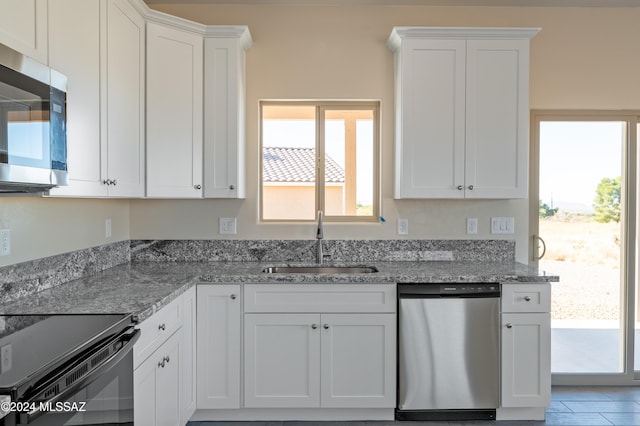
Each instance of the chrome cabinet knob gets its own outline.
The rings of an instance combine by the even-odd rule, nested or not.
[[[526,296],[525,295],[524,300],[528,302],[531,301],[531,297],[530,296]]]
[[[161,331],[165,331],[166,327],[165,323],[163,323],[159,325],[158,328]]]
[[[326,331],[328,329],[330,328],[329,324],[324,324],[323,327]]]
[[[229,188],[231,190],[235,190],[235,186],[234,185],[230,185]]]
[[[163,361],[167,363],[171,362],[170,361],[170,357],[168,356],[167,356],[163,358]]]
[[[312,324],[311,327],[314,331],[315,330],[318,328],[318,325],[316,324]]]
[[[513,328],[513,324],[511,323],[507,323],[506,326],[506,328],[510,329]]]
[[[115,179],[113,180],[112,181],[112,185],[116,186],[117,184],[117,180]]]
[[[469,185],[468,188],[469,190],[473,190],[474,189],[474,185]]]
[[[457,188],[458,190],[462,190],[465,188],[461,185],[458,185]]]
[[[231,294],[230,296],[231,300],[236,300],[237,296],[235,294]]]
[[[194,189],[199,190],[203,187],[199,184],[196,185],[194,185]]]

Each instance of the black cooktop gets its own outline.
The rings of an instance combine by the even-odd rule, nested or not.
[[[119,314],[107,315],[94,315],[0,315],[0,393],[15,392],[18,387],[56,368],[73,355],[122,327],[121,323],[131,325],[131,318],[130,314]]]

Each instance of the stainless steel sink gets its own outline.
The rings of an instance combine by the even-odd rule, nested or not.
[[[317,266],[285,266],[267,267],[262,270],[263,273],[278,274],[289,274],[293,273],[312,274],[351,274],[374,273],[378,272],[378,268],[371,266],[327,266],[319,265]]]

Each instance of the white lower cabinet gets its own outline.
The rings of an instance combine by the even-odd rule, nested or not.
[[[502,298],[501,331],[501,407],[548,407],[551,402],[550,339],[550,284],[514,284],[512,285],[503,285]]]
[[[186,424],[195,411],[195,345],[196,295],[195,288],[192,288],[140,324],[141,335],[134,348],[134,422],[136,426],[143,425],[173,426]]]
[[[240,408],[241,324],[241,299],[240,285],[197,285],[197,409],[235,409]]]
[[[360,408],[371,407],[378,408],[395,406],[395,314],[245,314],[245,407],[254,408],[301,408]]]
[[[134,371],[134,422],[136,426],[143,425],[169,425],[173,426],[181,424],[180,402],[180,342],[182,335],[181,330],[178,330]]]
[[[395,408],[396,331],[395,302],[395,286],[375,285],[322,285],[295,285],[245,286],[244,345],[244,404],[248,408]],[[331,309],[329,314],[324,309]]]

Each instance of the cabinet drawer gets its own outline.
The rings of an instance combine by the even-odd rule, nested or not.
[[[502,284],[501,304],[502,312],[550,312],[550,285],[547,283],[543,284]]]
[[[396,284],[279,284],[275,285],[265,284],[249,284],[245,286],[244,312],[323,312],[328,313],[347,312],[396,312]]]
[[[179,297],[161,309],[153,315],[141,323],[138,327],[141,331],[139,340],[134,347],[134,369],[146,359],[176,331],[181,327],[181,307],[182,297]]]

